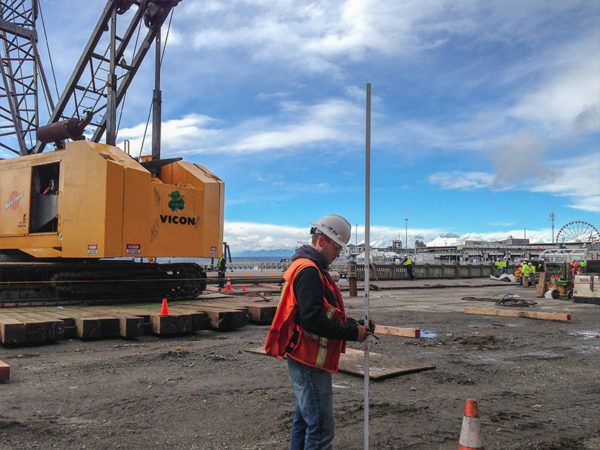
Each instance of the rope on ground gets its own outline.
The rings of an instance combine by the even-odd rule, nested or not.
[[[516,307],[528,307],[538,304],[534,301],[529,301],[521,298],[514,294],[505,294],[502,299],[496,302],[496,304],[501,306]]]

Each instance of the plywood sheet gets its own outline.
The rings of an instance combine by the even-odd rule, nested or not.
[[[412,373],[427,370],[435,369],[435,366],[418,363],[400,362],[381,354],[377,353],[369,352],[369,360],[370,364],[369,371],[369,379],[379,380],[394,376]],[[341,355],[339,366],[339,370],[347,373],[364,376],[363,366],[364,354],[363,350],[347,349],[346,353]],[[267,355],[263,347],[257,347],[246,350],[250,352],[265,355]]]

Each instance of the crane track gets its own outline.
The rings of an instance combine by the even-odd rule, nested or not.
[[[141,263],[130,261],[80,261],[76,262],[18,262],[0,263],[0,307],[78,304],[113,304],[135,302],[157,301],[166,298],[173,300],[184,300],[197,297],[206,287],[206,273],[202,267],[193,263],[177,263],[163,264]]]

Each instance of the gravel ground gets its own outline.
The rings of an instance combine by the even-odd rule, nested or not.
[[[596,306],[549,299],[536,299],[534,290],[502,284],[492,287],[459,287],[408,289],[388,289],[384,282],[378,285],[384,289],[370,292],[370,314],[379,324],[420,328],[427,337],[417,339],[383,336],[370,344],[370,350],[393,358],[395,362],[435,365],[436,369],[370,382],[370,441],[372,449],[457,449],[466,398],[477,398],[483,427],[482,434],[486,449],[600,449],[600,383],[600,308]],[[225,333],[207,331],[171,338],[147,336],[134,340],[108,340],[85,342],[74,339],[41,346],[0,349],[0,359],[11,365],[11,381],[0,385],[0,448],[93,448],[286,449],[295,405],[285,362],[245,351],[263,344],[269,326],[248,325],[238,331]],[[340,372],[334,378],[336,431],[335,448],[359,449],[363,447],[363,377]],[[489,299],[500,298],[509,292],[539,303],[527,310],[572,313],[571,322],[464,314],[464,307],[496,307]],[[362,318],[364,297],[359,290],[359,297],[345,300],[351,316]],[[462,300],[467,296],[484,300]]]

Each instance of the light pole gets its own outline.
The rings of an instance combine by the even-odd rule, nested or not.
[[[408,248],[407,231],[407,226],[408,218],[406,218],[405,221],[405,245],[406,251],[408,254]]]
[[[355,243],[356,247],[358,245],[357,238],[357,232],[358,224],[356,224],[355,227]]]

